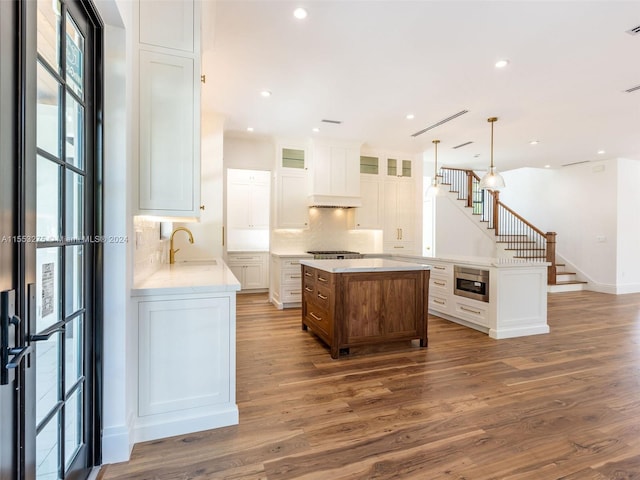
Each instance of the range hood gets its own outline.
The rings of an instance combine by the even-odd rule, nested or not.
[[[361,197],[360,197],[329,195],[309,195],[308,202],[309,207],[322,208],[347,208],[362,207],[362,202]]]

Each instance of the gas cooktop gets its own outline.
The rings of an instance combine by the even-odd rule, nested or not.
[[[334,254],[352,254],[356,255],[360,253],[359,252],[349,251],[344,251],[339,250],[335,251],[309,251],[306,253],[313,254],[327,255]]]

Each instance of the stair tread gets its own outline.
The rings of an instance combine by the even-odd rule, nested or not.
[[[559,281],[554,285],[566,285],[581,284],[585,284],[589,283],[587,281],[571,280],[569,281]]]

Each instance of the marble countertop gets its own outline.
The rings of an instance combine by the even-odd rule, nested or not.
[[[423,265],[413,262],[401,261],[379,258],[364,258],[362,259],[337,259],[339,260],[325,259],[321,260],[305,259],[301,260],[300,263],[308,266],[332,273],[372,272],[399,271],[427,270],[431,268],[427,265]]]
[[[300,257],[313,258],[313,255],[303,251],[288,251],[276,250],[270,252],[272,256],[273,255],[283,258],[295,257],[296,258]]]
[[[162,266],[158,270],[134,285],[131,291],[131,296],[142,296],[170,294],[209,293],[239,291],[241,286],[239,282],[224,262],[220,258],[213,260],[178,262],[172,265],[167,264]]]
[[[547,267],[550,263],[542,261],[534,261],[525,259],[503,258],[485,257],[454,255],[450,255],[439,257],[400,256],[393,255],[393,257],[403,261],[424,263],[428,265],[430,261],[438,261],[452,263],[460,265],[465,265],[502,268],[542,267]]]

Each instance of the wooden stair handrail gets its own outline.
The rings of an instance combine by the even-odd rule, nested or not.
[[[487,190],[491,197],[493,206],[493,216],[492,221],[494,230],[496,237],[500,237],[499,228],[499,209],[503,209],[528,228],[543,239],[544,239],[545,261],[549,263],[548,272],[548,284],[555,285],[557,281],[556,276],[557,269],[556,262],[556,232],[544,232],[535,226],[509,207],[500,201],[499,195],[499,191]],[[474,208],[474,179],[478,184],[481,179],[473,170],[459,168],[441,167],[442,170],[461,172],[466,173],[466,198],[459,196],[458,199],[465,201],[467,207]]]

